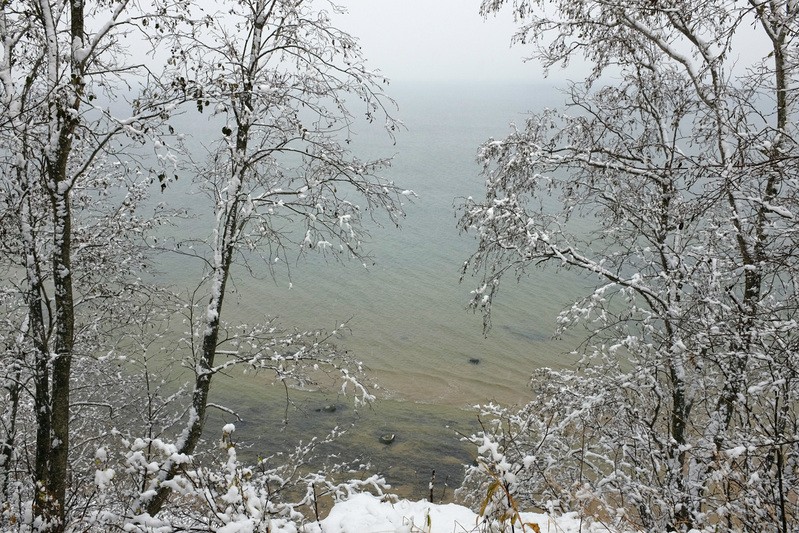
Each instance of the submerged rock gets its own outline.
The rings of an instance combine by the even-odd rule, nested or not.
[[[468,361],[470,364],[477,365],[480,363],[480,359],[478,358],[470,358]]]

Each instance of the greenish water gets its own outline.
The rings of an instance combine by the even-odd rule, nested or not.
[[[483,179],[474,158],[479,144],[491,136],[504,138],[511,122],[523,123],[525,112],[559,104],[560,97],[547,87],[531,85],[439,85],[390,86],[408,130],[398,135],[396,147],[385,135],[369,130],[355,139],[352,150],[368,156],[396,154],[392,167],[384,172],[403,188],[413,189],[419,196],[408,208],[402,229],[374,227],[371,246],[376,262],[366,268],[355,262],[336,263],[312,256],[291,266],[291,281],[283,270],[271,277],[264,266],[255,279],[242,269],[235,270],[223,317],[229,321],[248,321],[266,315],[279,318],[280,324],[301,329],[330,328],[346,320],[351,333],[337,340],[337,345],[362,362],[380,388],[374,390],[380,400],[371,408],[354,412],[351,399],[330,393],[291,392],[296,406],[288,409],[288,424],[284,424],[285,393],[281,387],[271,385],[270,376],[239,376],[215,381],[212,400],[228,405],[241,414],[239,438],[251,445],[254,456],[291,448],[296,441],[329,429],[332,425],[353,426],[340,442],[324,453],[362,458],[408,496],[425,497],[432,470],[452,487],[459,485],[463,463],[471,461],[474,450],[459,441],[457,432],[469,434],[477,428],[476,414],[468,407],[493,400],[508,404],[525,404],[531,397],[526,385],[532,369],[543,366],[565,367],[575,362],[567,353],[576,346],[576,338],[552,339],[557,313],[580,293],[584,282],[566,272],[536,271],[516,285],[508,279],[494,308],[493,329],[484,337],[481,317],[466,310],[469,294],[478,282],[470,277],[459,283],[461,265],[476,245],[472,236],[458,234],[454,206],[465,196],[483,196]],[[192,269],[176,256],[164,268],[170,272],[190,273]],[[232,419],[217,412],[209,425],[209,433]],[[381,444],[377,437],[386,432],[397,434],[392,445]],[[172,275],[176,286],[197,282],[190,276]],[[315,410],[331,403],[338,407],[334,413]]]
[[[363,477],[376,472],[384,476],[394,491],[402,496],[417,499],[428,498],[431,473],[435,471],[435,499],[449,499],[461,482],[464,464],[474,460],[474,453],[469,445],[461,441],[461,434],[470,434],[477,430],[477,420],[462,410],[451,406],[391,400],[380,400],[372,405],[355,409],[350,399],[327,394],[292,391],[287,420],[283,418],[286,405],[282,390],[247,392],[246,403],[238,412],[244,421],[236,422],[236,439],[243,444],[242,457],[250,460],[278,453],[289,453],[294,446],[315,436],[321,439],[335,427],[346,431],[331,443],[319,446],[310,462],[316,470],[324,465],[344,462],[368,465],[358,477]],[[231,421],[231,417],[215,413],[209,420],[209,434],[219,430],[222,424]],[[393,442],[384,445],[380,437],[390,434],[394,436]],[[227,398],[229,405],[234,398]],[[223,391],[218,396],[227,396]],[[328,411],[334,405],[335,411]]]

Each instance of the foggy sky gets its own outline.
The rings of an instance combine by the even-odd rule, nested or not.
[[[545,81],[543,69],[537,61],[523,62],[524,58],[532,55],[532,47],[509,44],[516,29],[511,9],[506,8],[484,20],[479,14],[480,0],[335,0],[349,9],[349,14],[340,19],[339,26],[360,39],[368,65],[378,68],[392,81],[511,81],[540,82]],[[747,38],[747,29],[742,26],[739,40],[730,52],[740,56],[741,69],[764,57],[769,51],[767,39]],[[590,70],[587,63],[579,58],[574,58],[566,70],[556,66],[551,69],[548,78],[550,82],[583,79]]]
[[[484,20],[479,14],[480,0],[339,0],[350,12],[340,20],[340,27],[360,39],[368,65],[378,69],[393,81],[474,81],[505,80],[539,81],[543,79],[543,71],[537,63],[522,61],[531,51],[520,46],[511,47],[510,42],[515,29],[510,10]]]

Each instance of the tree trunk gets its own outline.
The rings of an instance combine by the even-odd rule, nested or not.
[[[69,173],[69,163],[83,90],[83,65],[72,56],[70,61],[71,73],[70,84],[66,92],[67,104],[56,105],[57,121],[57,138],[57,150],[47,159],[47,176],[49,192],[53,217],[54,249],[52,262],[54,291],[55,313],[54,359],[52,365],[52,405],[51,414],[52,444],[48,479],[56,513],[58,525],[52,530],[59,532],[65,528],[66,494],[69,478],[68,464],[69,448],[70,390],[71,368],[74,349],[74,310],[73,279],[71,259],[72,229],[71,193],[74,179]],[[70,0],[71,43],[84,43],[84,8],[82,0]]]

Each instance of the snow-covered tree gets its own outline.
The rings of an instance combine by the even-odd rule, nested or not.
[[[272,327],[251,326],[241,335],[221,319],[227,284],[237,260],[249,269],[259,258],[267,269],[287,255],[313,250],[356,258],[364,255],[365,228],[361,222],[381,212],[394,224],[402,214],[403,191],[377,173],[388,161],[364,161],[352,155],[347,147],[355,120],[346,98],[360,102],[368,121],[381,120],[390,134],[397,126],[384,106],[390,102],[381,91],[382,77],[366,69],[356,39],[332,25],[329,12],[310,1],[254,0],[216,6],[219,11],[188,19],[172,33],[171,79],[173,93],[192,102],[198,113],[209,115],[218,135],[207,159],[189,167],[198,187],[208,195],[213,216],[206,249],[200,246],[184,254],[197,256],[205,265],[207,306],[199,315],[191,351],[195,380],[186,424],[176,443],[179,454],[191,454],[202,435],[212,376],[240,361],[257,369],[274,371],[280,380],[296,380],[305,367],[331,366],[338,369],[334,352],[317,334],[280,337]],[[169,481],[178,465],[166,460],[142,497],[141,507],[153,516],[160,510],[171,491]],[[347,368],[341,368],[343,378],[352,382],[360,393],[366,393]],[[339,10],[334,4],[324,3],[328,10]]]
[[[478,152],[486,173],[486,197],[463,204],[461,227],[479,236],[478,250],[466,264],[483,277],[471,304],[488,315],[504,275],[524,275],[537,265],[576,270],[597,283],[595,289],[558,316],[558,329],[584,326],[588,331],[578,372],[537,372],[532,384],[536,400],[517,413],[490,409],[509,424],[485,431],[517,467],[518,491],[537,506],[578,507],[601,520],[619,520],[647,530],[686,530],[706,527],[721,530],[789,531],[799,517],[797,377],[797,214],[799,210],[797,100],[799,5],[793,1],[525,1],[485,0],[482,7],[484,15],[511,6],[520,27],[514,41],[536,45],[535,55],[548,68],[582,58],[593,68],[584,83],[570,86],[565,111],[548,110],[531,117],[505,139],[487,141]]]
[[[305,379],[304,369],[336,371],[363,396],[367,394],[356,378],[358,367],[346,368],[326,340],[336,333],[288,333],[270,323],[235,326],[221,320],[226,287],[235,264],[253,270],[256,257],[269,267],[275,258],[317,249],[345,257],[363,256],[364,221],[382,210],[393,224],[401,214],[402,191],[376,174],[386,161],[362,161],[347,151],[355,110],[348,97],[361,103],[368,119],[384,121],[389,132],[396,127],[380,89],[383,78],[365,68],[356,40],[330,23],[331,4],[298,0],[213,3],[211,7],[200,2],[54,2],[31,0],[0,2],[0,94],[1,98],[0,230],[2,253],[2,412],[0,416],[0,526],[41,531],[104,529],[159,514],[202,437],[212,376],[238,362],[275,373],[280,380]],[[177,173],[189,174],[210,199],[211,224],[204,236],[208,246],[179,250],[207,265],[203,280],[192,280],[191,302],[181,304],[157,286],[149,271],[164,240],[156,228],[167,219],[168,208],[149,199],[150,189],[162,190]],[[156,380],[153,358],[166,344],[174,357],[188,361],[195,377],[185,409]],[[206,161],[181,144],[190,134],[170,119],[187,107],[191,114],[219,122],[217,143]],[[146,443],[130,453],[116,471],[107,461],[113,442]],[[177,338],[175,313],[189,324],[185,342],[163,342],[166,329]],[[217,479],[192,462],[198,495],[201,481]],[[141,456],[147,459],[147,469],[125,471]],[[140,369],[145,387],[132,386],[134,369]]]
[[[3,354],[13,371],[3,376],[9,400],[3,412],[5,449],[1,466],[4,488],[9,489],[9,475],[27,462],[32,466],[26,488],[33,494],[31,514],[41,530],[62,530],[67,509],[69,484],[79,478],[70,471],[72,423],[79,422],[82,410],[73,391],[74,375],[82,375],[99,348],[98,340],[128,316],[129,304],[143,295],[137,275],[146,261],[136,237],[159,223],[159,213],[143,217],[135,210],[147,195],[148,177],[135,153],[119,153],[119,140],[135,136],[145,139],[146,125],[162,122],[164,100],[131,113],[118,106],[112,113],[109,95],[129,92],[154,80],[144,65],[130,62],[122,45],[139,10],[132,2],[106,3],[23,1],[2,3],[0,14],[1,65],[0,70],[0,96],[2,115],[2,217],[4,289],[12,310],[4,334],[9,348]],[[26,435],[18,433],[26,426],[17,423],[25,411],[35,419]],[[32,448],[25,447],[32,430],[36,440]],[[16,452],[19,462],[10,464]]]

